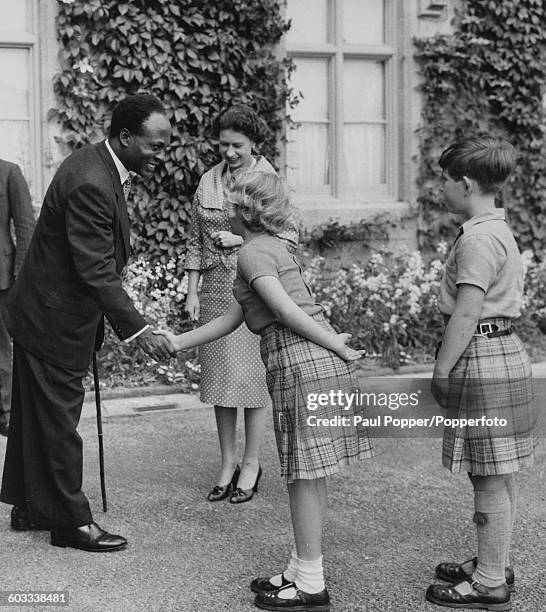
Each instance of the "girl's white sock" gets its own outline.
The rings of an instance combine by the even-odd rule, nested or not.
[[[323,569],[323,557],[322,554],[319,558],[310,561],[306,560],[298,559],[298,567],[296,581],[296,586],[301,590],[307,593],[318,593],[324,590],[325,588]]]
[[[291,582],[295,582],[297,576],[298,568],[298,560],[296,548],[294,547],[291,552],[291,555],[286,569],[283,574],[284,574],[285,579]]]
[[[277,595],[280,599],[290,599],[296,596],[296,588],[306,593],[314,594],[323,591],[325,587],[322,562],[323,558],[322,554],[319,558],[310,561],[297,558],[297,576],[295,582],[295,587],[288,587],[279,591]]]
[[[295,582],[297,574],[298,566],[298,561],[296,548],[294,547],[292,550],[288,565],[286,569],[282,574],[278,574],[269,579],[269,580],[273,585],[278,587],[282,586],[282,577],[283,577],[290,582]]]

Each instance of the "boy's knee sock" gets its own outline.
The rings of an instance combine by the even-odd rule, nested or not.
[[[472,577],[484,586],[493,587],[502,585],[505,581],[506,554],[509,547],[511,534],[511,509],[510,500],[506,487],[496,491],[474,490],[475,508],[475,520],[478,538],[478,565]]]
[[[515,473],[510,473],[505,478],[506,487],[510,501],[511,509],[511,534],[510,543],[513,535],[516,515],[517,507],[517,482]],[[507,547],[505,563],[507,567],[510,566],[510,546]]]

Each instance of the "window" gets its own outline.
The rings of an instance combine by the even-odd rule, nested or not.
[[[287,16],[292,22],[286,37],[287,52],[297,66],[291,78],[293,89],[302,94],[301,102],[289,112],[298,126],[288,132],[287,157],[287,178],[298,194],[349,200],[380,201],[397,199],[398,151],[396,123],[397,93],[396,54],[396,2],[392,0],[287,0]]]
[[[35,5],[33,0],[0,0],[0,13],[2,17],[0,30],[0,157],[18,164],[28,182],[33,194],[36,194],[40,184],[41,166],[39,139],[38,91],[37,74],[37,41],[33,33],[35,18],[34,13]]]

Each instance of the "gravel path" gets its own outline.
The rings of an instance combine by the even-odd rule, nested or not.
[[[204,498],[212,482],[218,455],[213,411],[206,409],[160,411],[129,417],[109,417],[105,423],[105,438],[109,513],[101,514],[94,421],[84,418],[80,429],[85,442],[85,487],[99,524],[130,539],[127,551],[101,555],[49,546],[47,532],[15,533],[8,526],[9,506],[0,505],[3,540],[0,555],[2,590],[69,590],[70,606],[56,609],[83,612],[122,612],[175,611],[186,612],[255,611],[247,584],[253,577],[281,570],[292,546],[287,497],[280,478],[272,434],[266,436],[262,463],[264,473],[259,492],[252,502],[235,507],[226,502],[210,503]],[[433,578],[433,567],[441,560],[464,560],[475,553],[471,490],[466,476],[452,476],[440,466],[440,440],[376,440],[376,457],[330,480],[331,512],[324,540],[326,577],[332,598],[332,612],[438,612],[439,608],[424,601],[424,590]],[[537,449],[536,467],[521,476],[520,514],[513,551],[517,585],[513,609],[518,612],[546,611],[546,489],[546,453],[543,441]],[[3,458],[6,440],[1,438],[0,453]],[[13,611],[32,608],[10,607]]]

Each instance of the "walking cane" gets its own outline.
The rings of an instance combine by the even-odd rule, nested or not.
[[[103,438],[102,424],[101,405],[98,370],[97,363],[96,351],[93,351],[93,370],[96,410],[99,453],[99,464],[101,489],[103,508],[103,512],[107,512],[107,503],[105,482],[104,461]]]

